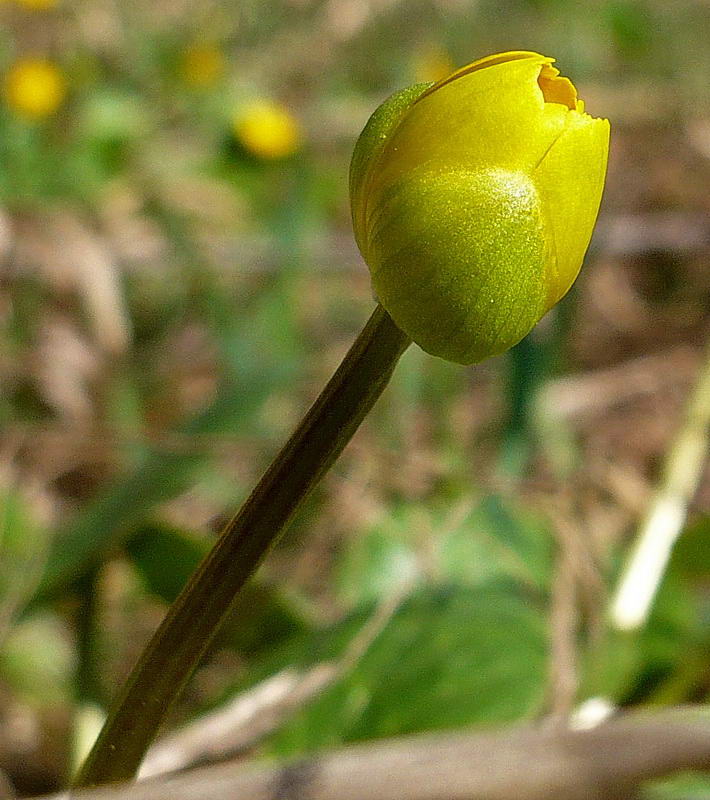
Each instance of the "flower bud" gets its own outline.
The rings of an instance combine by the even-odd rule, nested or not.
[[[589,117],[571,82],[552,66],[553,59],[531,52],[512,52],[484,58],[431,85],[418,85],[395,94],[375,111],[357,142],[351,166],[350,189],[354,232],[361,252],[370,269],[378,299],[400,328],[429,353],[468,365],[507,350],[524,336],[568,290],[577,276],[593,230],[603,190],[609,139],[609,121]]]

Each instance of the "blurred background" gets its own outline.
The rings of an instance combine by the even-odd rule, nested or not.
[[[591,114],[612,120],[612,151],[600,221],[580,279],[566,300],[512,353],[465,369],[409,348],[381,402],[260,571],[173,714],[174,726],[229,707],[241,693],[275,675],[306,676],[326,662],[337,667],[316,691],[292,695],[288,712],[245,739],[225,734],[222,754],[293,756],[350,741],[468,725],[491,726],[552,716],[589,724],[612,708],[710,702],[710,480],[704,468],[710,397],[707,337],[710,332],[710,5],[706,2],[519,0],[170,0],[2,0],[0,18],[0,769],[22,794],[61,787],[95,734],[104,709],[185,580],[323,385],[374,307],[368,276],[351,236],[347,189],[349,157],[357,135],[376,106],[398,87],[439,78],[477,57],[509,49],[532,49],[557,58],[561,72],[573,79]],[[708,797],[710,782],[691,776],[648,787],[647,798]],[[653,540],[632,597],[650,596],[646,607],[632,609],[622,590],[636,542]],[[657,515],[658,498],[672,501],[675,515]],[[668,563],[663,551],[681,533]]]

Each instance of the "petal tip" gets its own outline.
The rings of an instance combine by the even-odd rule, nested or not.
[[[555,103],[567,106],[569,110],[578,111],[581,103],[583,111],[583,102],[578,99],[576,88],[570,79],[560,75],[560,71],[551,65],[551,61],[547,61],[542,66],[537,81],[546,103]]]
[[[421,95],[420,100],[444,86],[460,78],[483,69],[514,61],[530,59],[535,61],[542,67],[551,65],[556,59],[545,56],[533,51],[509,51],[501,53],[488,55],[458,69],[446,77],[433,84]]]

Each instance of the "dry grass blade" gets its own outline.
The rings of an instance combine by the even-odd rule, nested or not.
[[[680,429],[667,455],[661,480],[654,498],[640,527],[629,562],[620,580],[611,607],[612,623],[621,630],[633,630],[642,627],[648,618],[655,596],[664,574],[674,545],[684,526],[689,506],[700,484],[707,456],[710,427],[710,348],[688,402],[686,413]]]

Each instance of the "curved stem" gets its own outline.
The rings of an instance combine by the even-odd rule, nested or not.
[[[410,342],[379,305],[332,378],[236,516],[227,525],[213,548],[188,582],[144,652],[110,710],[108,719],[74,785],[86,786],[131,779],[175,699],[179,695],[230,610],[239,591],[292,518],[300,504],[335,461],[385,387],[398,360]]]

